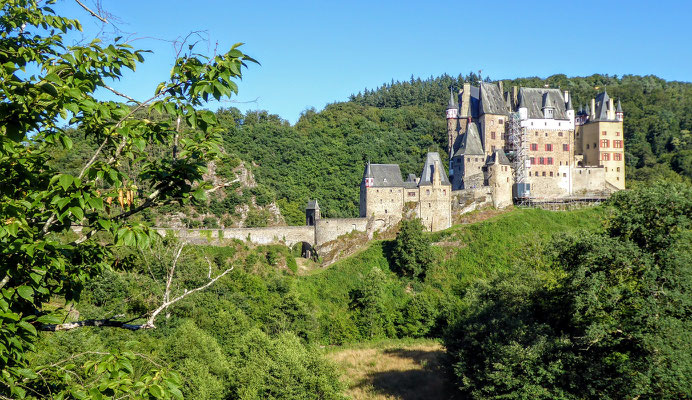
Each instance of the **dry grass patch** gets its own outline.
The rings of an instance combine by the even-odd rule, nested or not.
[[[337,350],[330,353],[328,357],[337,363],[343,372],[342,378],[348,388],[347,395],[354,400],[366,399],[389,400],[400,399],[404,400],[427,399],[451,399],[454,392],[450,386],[441,367],[441,359],[445,351],[441,344],[430,341],[412,344],[402,344],[392,343],[376,345],[372,348],[353,348]]]

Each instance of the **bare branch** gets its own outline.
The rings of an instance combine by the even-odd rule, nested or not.
[[[206,191],[205,193],[209,194],[219,189],[231,186],[232,184],[241,181],[239,180],[241,179],[237,178],[235,180],[228,182],[223,183],[215,186],[207,190]]]
[[[213,284],[219,279],[224,276],[228,273],[232,271],[234,267],[232,267],[227,269],[222,273],[218,275],[214,278],[210,280],[205,284],[189,291],[186,289],[183,294],[163,304],[152,313],[150,317],[145,324],[143,324],[141,329],[146,329],[155,328],[154,322],[158,314],[159,314],[175,303],[183,299],[193,293],[203,290],[207,288]]]
[[[10,279],[9,275],[6,275],[0,282],[0,289],[2,288],[8,283]]]
[[[105,84],[104,83],[103,87],[109,90],[115,94],[124,98],[136,104],[139,104],[140,102],[121,92],[120,92],[113,88]]]
[[[133,331],[144,329],[152,329],[156,328],[155,321],[159,314],[165,311],[174,304],[188,296],[194,293],[205,289],[211,286],[218,280],[233,270],[234,267],[227,268],[215,277],[211,279],[211,262],[207,259],[209,265],[208,282],[191,290],[185,289],[183,293],[176,297],[171,299],[170,289],[172,285],[173,277],[180,256],[184,245],[183,243],[178,249],[174,257],[172,266],[167,277],[166,286],[162,304],[150,313],[148,318],[144,324],[131,324],[131,320],[125,321],[121,321],[114,318],[98,319],[92,319],[67,323],[43,325],[38,328],[43,331],[66,331],[87,326],[100,327],[112,327],[125,329]]]
[[[77,4],[78,4],[84,9],[88,12],[94,17],[98,19],[103,22],[103,23],[108,24],[108,20],[107,20],[101,16],[97,13],[92,10],[85,5],[79,0],[75,0]]]

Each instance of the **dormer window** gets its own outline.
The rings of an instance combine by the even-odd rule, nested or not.
[[[551,108],[546,108],[545,111],[545,118],[551,119],[553,118],[553,114],[554,110]]]

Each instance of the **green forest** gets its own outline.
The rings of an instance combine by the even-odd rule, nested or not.
[[[475,75],[394,82],[316,111],[308,109],[294,126],[266,111],[206,110],[207,102],[236,96],[244,70],[257,64],[239,43],[221,52],[201,54],[191,42],[149,100],[139,101],[120,95],[122,102],[100,100],[96,94],[144,62],[145,53],[120,39],[67,44],[66,32],[82,30],[81,22],[56,14],[47,1],[7,0],[0,3],[0,296],[0,399],[344,399],[350,390],[343,370],[327,356],[333,349],[373,345],[383,341],[431,340],[446,349],[439,375],[460,399],[679,399],[692,397],[692,205],[690,125],[691,85],[644,76],[505,80],[505,84],[547,85],[570,89],[582,103],[607,84],[610,95],[623,99],[629,190],[618,192],[601,205],[568,211],[516,208],[476,211],[467,222],[436,233],[426,233],[417,219],[402,221],[391,239],[370,241],[354,254],[325,267],[287,247],[230,240],[222,246],[191,245],[150,229],[157,219],[182,211],[195,223],[214,229],[237,216],[227,209],[247,205],[246,225],[259,226],[269,223],[266,206],[276,201],[287,223],[302,224],[305,200],[317,197],[328,217],[356,215],[358,186],[365,161],[400,163],[403,173],[418,173],[426,150],[445,152],[445,124],[442,114],[449,85],[478,80]],[[242,166],[255,174],[256,186],[233,182]],[[213,165],[217,180],[207,177]]]

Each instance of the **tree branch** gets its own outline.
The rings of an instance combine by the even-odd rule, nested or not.
[[[92,10],[85,5],[79,0],[75,0],[77,4],[78,4],[84,9],[88,12],[94,17],[98,19],[104,23],[108,24],[108,21],[97,13]]]
[[[163,302],[157,309],[153,310],[145,323],[141,324],[131,324],[130,321],[121,321],[110,318],[106,319],[92,319],[67,323],[42,325],[38,330],[45,331],[66,331],[87,326],[100,327],[112,327],[125,329],[133,331],[144,329],[152,329],[156,328],[155,321],[158,315],[177,302],[194,293],[205,289],[211,286],[218,280],[233,270],[234,267],[229,268],[220,274],[213,278],[203,285],[191,290],[185,289],[182,294],[170,300],[170,287],[174,270],[183,247],[182,245],[176,254],[172,268],[167,280],[167,287]]]
[[[113,88],[105,84],[103,84],[103,87],[109,90],[115,94],[124,98],[136,104],[140,104],[140,102],[125,94],[120,92]]]
[[[0,289],[1,289],[8,283],[10,279],[9,275],[6,275],[0,282]]]

